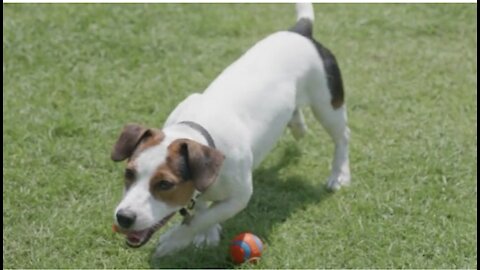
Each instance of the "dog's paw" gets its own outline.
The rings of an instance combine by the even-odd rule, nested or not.
[[[220,241],[220,237],[221,227],[219,224],[215,224],[214,226],[203,232],[197,234],[194,239],[193,241],[194,245],[198,248],[206,246],[214,246],[218,245]]]
[[[169,255],[186,247],[191,243],[193,239],[193,235],[190,230],[187,229],[185,225],[177,225],[172,228],[160,237],[159,243],[153,256],[158,258]]]
[[[334,174],[330,176],[327,182],[327,188],[332,191],[336,191],[340,189],[343,186],[348,186],[350,183],[350,174],[348,173],[341,173],[339,174]]]

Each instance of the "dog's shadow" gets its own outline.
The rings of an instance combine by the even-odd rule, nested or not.
[[[283,151],[280,160],[271,166],[263,166],[254,171],[254,193],[246,209],[234,217],[222,224],[222,240],[218,247],[199,249],[190,247],[171,256],[160,258],[152,258],[150,264],[152,268],[231,268],[235,267],[229,259],[228,248],[230,241],[235,235],[248,230],[260,237],[267,246],[273,228],[289,219],[294,212],[303,210],[310,204],[318,204],[330,195],[322,180],[313,185],[297,174],[292,173],[293,169],[288,166],[294,165],[299,159],[301,151],[296,144],[291,143],[281,147]],[[290,172],[286,176],[282,172],[288,168]]]

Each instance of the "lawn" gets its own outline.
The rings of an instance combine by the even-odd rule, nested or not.
[[[191,248],[160,260],[152,260],[151,255],[161,231],[144,248],[128,249],[122,237],[111,232],[114,207],[122,195],[122,165],[113,163],[109,158],[112,146],[125,122],[134,122],[160,127],[170,111],[190,93],[201,91],[227,66],[261,38],[275,31],[289,28],[295,21],[294,5],[288,4],[131,4],[115,5],[93,4],[3,4],[3,268],[67,268],[234,267],[227,259],[229,240],[242,231],[252,231],[264,240],[266,249],[259,264],[239,267],[271,268],[477,268],[477,25],[476,4],[316,4],[315,36],[335,53],[343,72],[351,133],[351,155],[352,186],[331,194],[325,190],[333,148],[329,138],[308,111],[306,115],[310,130],[305,139],[297,143],[287,130],[275,149],[254,173],[254,195],[247,209],[224,224],[223,239],[219,247],[202,250]]]

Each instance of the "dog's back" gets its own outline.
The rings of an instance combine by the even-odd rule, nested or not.
[[[275,33],[258,42],[242,56],[222,72],[208,87],[202,95],[196,94],[176,109],[183,111],[181,114],[173,112],[179,118],[172,122],[177,122],[183,119],[193,119],[214,132],[217,137],[222,138],[238,137],[247,142],[253,155],[253,163],[257,166],[274,145],[294,114],[296,108],[311,104],[313,96],[328,107],[335,97],[330,89],[324,61],[318,49],[320,45],[312,38],[313,7],[309,4],[297,4],[297,24],[288,31],[283,31]],[[327,63],[332,62],[327,58]],[[216,121],[211,121],[213,116]]]

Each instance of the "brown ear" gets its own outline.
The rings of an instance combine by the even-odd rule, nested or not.
[[[132,155],[134,151],[139,144],[144,138],[152,135],[152,132],[148,129],[144,127],[137,124],[127,124],[124,128],[113,148],[111,155],[111,159],[114,161],[120,161],[124,160]]]
[[[182,161],[177,163],[183,168],[179,168],[183,178],[186,180],[192,180],[196,189],[201,192],[206,191],[208,187],[212,185],[218,176],[222,164],[225,158],[221,152],[215,149],[187,139],[178,139],[172,143],[168,148],[172,151],[178,153],[177,159],[182,159]]]

